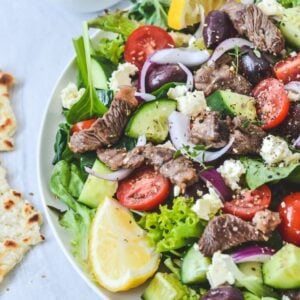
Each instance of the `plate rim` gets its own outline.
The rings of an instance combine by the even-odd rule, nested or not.
[[[62,80],[69,68],[71,68],[74,63],[76,59],[76,54],[71,59],[63,69],[54,84],[48,97],[44,111],[42,116],[42,120],[40,129],[38,134],[37,153],[37,157],[36,172],[37,176],[38,188],[43,209],[48,224],[61,250],[67,259],[67,260],[87,285],[90,288],[96,293],[94,294],[101,296],[103,300],[112,300],[102,293],[102,292],[91,279],[89,279],[87,274],[81,269],[79,267],[75,260],[75,257],[69,254],[53,223],[50,215],[50,211],[47,204],[47,197],[44,191],[42,181],[42,146],[44,130],[46,125],[47,115],[49,113],[49,109],[53,100],[55,92],[59,84]],[[91,35],[91,40],[95,39],[102,32],[99,30]]]

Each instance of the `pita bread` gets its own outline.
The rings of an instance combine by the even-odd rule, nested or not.
[[[40,226],[42,222],[42,216],[30,203],[23,198],[21,194],[10,187],[6,179],[6,170],[0,166],[0,283],[6,274],[15,267],[16,264],[20,262],[30,247],[42,241],[44,238],[40,233]]]
[[[12,137],[16,130],[16,119],[11,106],[9,95],[9,91],[15,83],[15,80],[13,76],[7,73],[0,72],[0,151],[10,151],[14,149],[14,142]]]

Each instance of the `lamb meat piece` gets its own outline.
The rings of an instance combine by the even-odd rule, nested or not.
[[[138,102],[134,95],[135,89],[131,87],[122,87],[113,100],[109,110],[104,115],[102,118],[98,118],[96,122],[89,128],[73,134],[70,140],[70,149],[75,153],[81,153],[95,150],[106,145],[111,145],[117,142],[121,136],[131,113],[135,110],[138,105]]]
[[[145,146],[140,146],[136,147],[127,153],[126,157],[123,160],[123,168],[131,169],[135,169],[143,165],[145,162],[144,152]]]
[[[163,164],[169,161],[173,158],[175,151],[171,149],[163,147],[156,146],[156,147],[150,144],[148,144],[144,147],[144,150],[143,154],[146,160],[146,164],[152,165],[156,170],[160,168]]]
[[[234,141],[230,151],[233,154],[239,155],[254,154],[259,153],[263,140],[266,134],[261,128],[251,123],[247,118],[240,116],[233,118],[233,132],[231,135],[234,139]]]
[[[123,148],[124,149],[107,149],[99,148],[101,149],[97,149],[97,155],[100,160],[112,170],[117,170],[123,167],[123,161],[127,154],[127,150]]]
[[[170,179],[172,183],[178,186],[179,186],[182,191],[185,191],[186,187],[191,185],[198,181],[198,178],[196,170],[193,165],[192,162],[183,156],[171,160],[162,165],[162,166],[159,171],[164,176]]]
[[[191,161],[182,156],[175,159],[173,159],[175,151],[164,147],[154,146],[151,143],[146,145],[137,147],[128,152],[122,149],[101,149],[97,150],[98,158],[113,170],[124,168],[132,169],[136,169],[144,164],[152,166],[173,183],[179,186],[184,191],[187,186],[189,186],[198,181],[197,173]],[[114,154],[117,157],[113,157]]]
[[[266,234],[270,233],[268,232],[273,232],[276,228],[281,222],[280,218],[279,213],[270,211],[271,210],[266,209],[265,210],[257,212],[252,220],[252,222],[258,230]]]
[[[267,51],[271,53],[278,54],[285,48],[285,41],[280,31],[272,22],[255,4],[245,5],[231,1],[223,6],[221,10],[226,12],[233,23],[235,28],[240,35],[244,35],[251,41],[252,41],[257,48],[263,51]]]
[[[229,89],[235,92],[242,94],[249,94],[251,90],[252,86],[243,76],[238,74],[232,70],[231,71],[230,66],[224,64],[220,66],[214,65],[216,66],[202,66],[196,73],[194,78],[195,82],[196,89],[204,92],[205,96],[208,96],[215,91],[219,89]]]
[[[197,117],[194,121],[192,125],[191,134],[191,141],[195,144],[202,144],[214,148],[222,148],[228,143],[229,139],[229,133],[230,133],[228,125],[228,121],[221,120],[219,112],[207,112],[205,115]]]
[[[268,233],[264,233],[259,230],[251,223],[243,220],[235,216],[228,214],[224,214],[219,216],[214,217],[208,224],[203,233],[202,237],[200,238],[199,245],[200,250],[204,256],[211,256],[217,251],[222,251],[227,250],[231,248],[250,241],[267,241],[269,237]]]

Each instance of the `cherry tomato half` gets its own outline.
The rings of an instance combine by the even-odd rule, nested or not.
[[[274,66],[274,71],[276,78],[284,82],[285,83],[287,83],[291,81],[300,81],[300,54],[299,52],[296,56],[290,57],[288,59],[280,61]]]
[[[75,124],[71,127],[71,132],[73,135],[76,131],[77,132],[81,131],[85,129],[89,129],[95,122],[98,119],[90,119],[88,120],[82,121]]]
[[[279,229],[283,239],[286,241],[294,244],[300,246],[300,192],[296,192],[284,198],[279,207],[279,211],[280,217],[282,221],[279,227]]]
[[[134,31],[129,36],[125,45],[125,51],[124,55],[126,61],[134,64],[140,69],[141,69],[148,56],[156,50],[174,47],[175,44],[172,38],[166,31],[159,27],[151,25],[146,25],[138,28]]]
[[[158,172],[151,168],[143,168],[138,170],[131,176],[124,180],[120,182],[117,192],[117,198],[121,204],[128,208],[132,209],[141,210],[150,210],[156,207],[160,204],[166,200],[170,191],[170,183],[168,179],[163,176]]]
[[[253,90],[253,94],[256,99],[256,104],[257,112],[263,124],[262,129],[270,129],[275,127],[279,125],[286,117],[288,113],[289,109],[289,100],[286,92],[283,85],[279,80],[273,78],[269,78],[260,82]]]
[[[262,210],[266,208],[270,205],[271,199],[271,191],[267,185],[264,185],[253,191],[244,191],[240,194],[233,200],[225,203],[223,209],[224,212],[234,215],[241,218],[245,220],[251,220],[257,212]]]

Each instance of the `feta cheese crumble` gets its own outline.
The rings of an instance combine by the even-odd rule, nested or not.
[[[219,251],[215,252],[212,258],[212,263],[208,268],[207,274],[207,278],[211,287],[211,288],[215,288],[223,284],[227,283],[231,285],[235,283],[235,278],[234,274],[232,270],[236,267],[230,255],[224,254],[223,254]]]
[[[264,138],[262,146],[260,152],[261,157],[262,157],[266,164],[271,165],[269,166],[280,164],[287,166],[293,163],[298,163],[300,160],[300,153],[294,153],[289,149],[288,144],[285,140],[279,137],[271,135],[268,135],[268,136]]]
[[[209,191],[208,193],[203,195],[200,199],[198,199],[192,207],[191,209],[196,213],[199,218],[205,220],[209,220],[216,215],[216,214],[223,206],[223,204],[221,200],[215,191],[213,187],[209,187]]]
[[[169,90],[167,94],[169,98],[177,100],[177,107],[178,111],[182,112],[182,113],[191,117],[194,117],[203,112],[207,109],[207,105],[205,97],[203,91],[196,91],[190,92],[188,91],[186,86],[182,85],[180,85],[170,89]]]
[[[119,64],[118,69],[113,72],[110,79],[109,80],[109,88],[114,91],[118,90],[121,86],[131,86],[132,84],[132,79],[131,77],[135,75],[138,71],[138,69],[134,64],[128,63],[122,63],[124,64]]]
[[[69,109],[76,103],[77,103],[84,93],[85,92],[85,88],[80,88],[78,91],[78,88],[75,83],[71,82],[61,91],[60,98],[61,96],[62,105],[64,108]]]
[[[246,173],[246,170],[244,166],[239,160],[230,159],[225,161],[224,162],[217,170],[220,173],[224,180],[227,186],[228,185],[233,191],[237,190],[240,190],[241,188],[239,184],[242,175]]]

